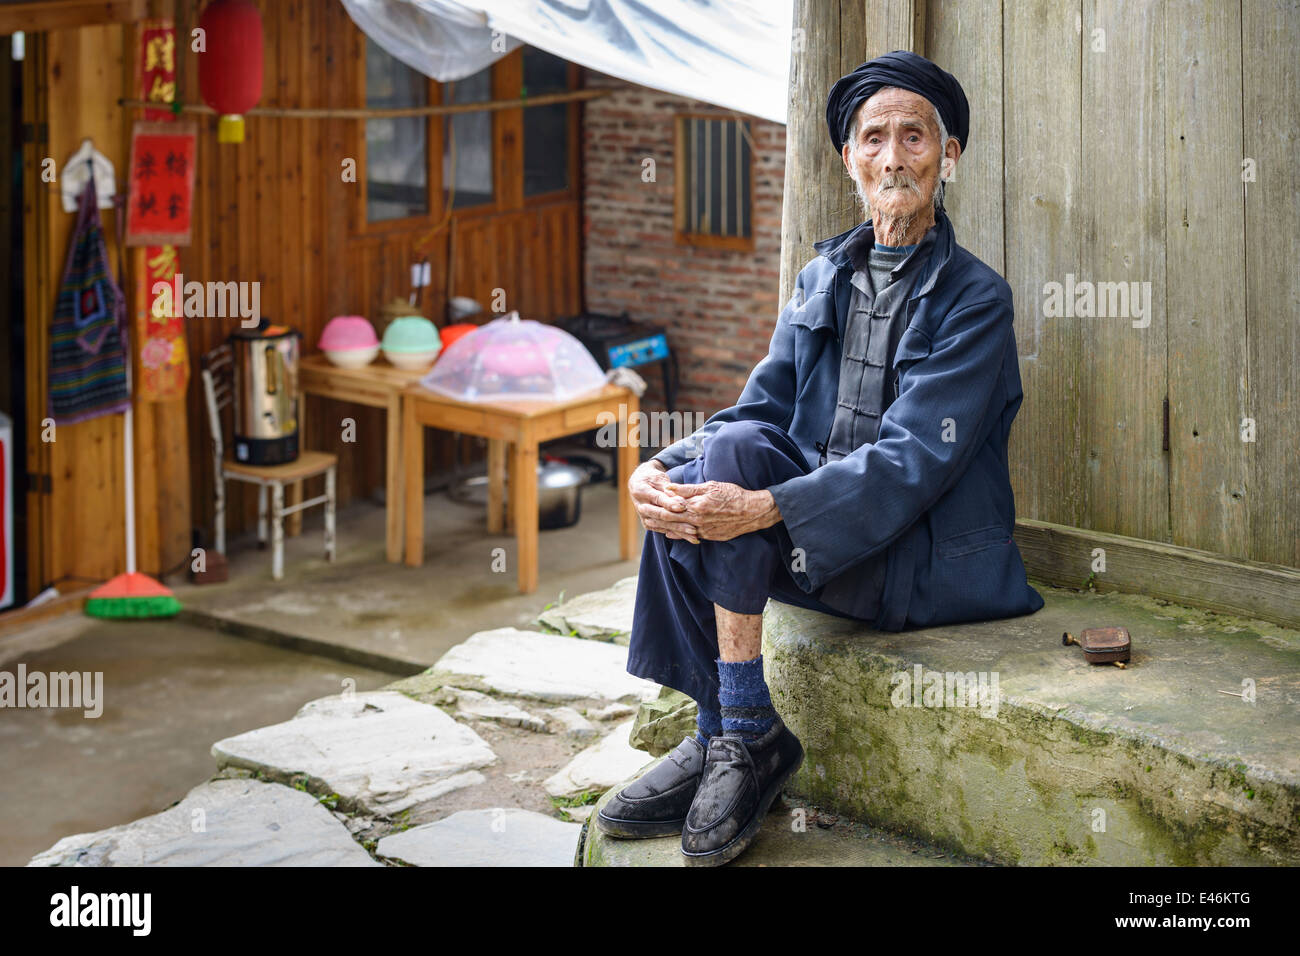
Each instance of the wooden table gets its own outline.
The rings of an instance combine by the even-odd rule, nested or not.
[[[502,530],[503,484],[508,465],[509,483],[509,508],[517,543],[517,573],[520,592],[529,593],[537,590],[539,517],[537,471],[539,442],[601,427],[611,419],[599,417],[609,411],[618,422],[617,474],[620,557],[626,561],[634,556],[640,524],[625,486],[632,471],[640,464],[638,420],[639,398],[625,387],[608,385],[561,402],[521,401],[488,404],[457,401],[414,384],[403,391],[403,408],[405,492],[405,564],[416,567],[423,563],[423,428],[427,426],[484,437],[489,440],[489,533]]]
[[[396,368],[380,357],[371,364],[358,369],[346,369],[333,365],[323,355],[317,354],[302,359],[299,364],[299,387],[301,392],[386,410],[387,447],[385,485],[386,531],[386,553],[388,562],[399,563],[402,555],[402,510],[404,502],[401,461],[402,447],[402,395],[404,390],[424,375],[428,370],[410,371]]]

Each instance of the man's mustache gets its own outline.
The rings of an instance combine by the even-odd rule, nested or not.
[[[913,177],[899,171],[882,177],[877,187],[877,192],[895,188],[907,188],[919,195],[921,190],[918,181]]]

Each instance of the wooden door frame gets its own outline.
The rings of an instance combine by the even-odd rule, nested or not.
[[[53,533],[51,457],[50,445],[41,439],[47,413],[49,330],[43,314],[43,303],[50,297],[52,274],[49,265],[50,227],[47,202],[38,200],[44,187],[39,174],[48,142],[48,87],[46,83],[46,38],[44,32],[27,34],[22,72],[23,178],[24,213],[23,218],[24,268],[25,388],[26,450],[22,459],[27,471],[27,595],[14,597],[28,602],[54,579],[50,542]]]

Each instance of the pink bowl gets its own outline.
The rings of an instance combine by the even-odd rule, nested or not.
[[[342,351],[375,347],[379,345],[379,340],[373,327],[367,319],[361,316],[336,316],[328,322],[322,332],[318,345],[321,350]]]

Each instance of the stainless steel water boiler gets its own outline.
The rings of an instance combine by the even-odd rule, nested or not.
[[[238,462],[262,465],[282,464],[296,460],[299,452],[298,423],[298,366],[301,336],[299,332],[286,326],[277,326],[262,318],[257,328],[235,330],[230,337],[234,366],[234,457]]]

